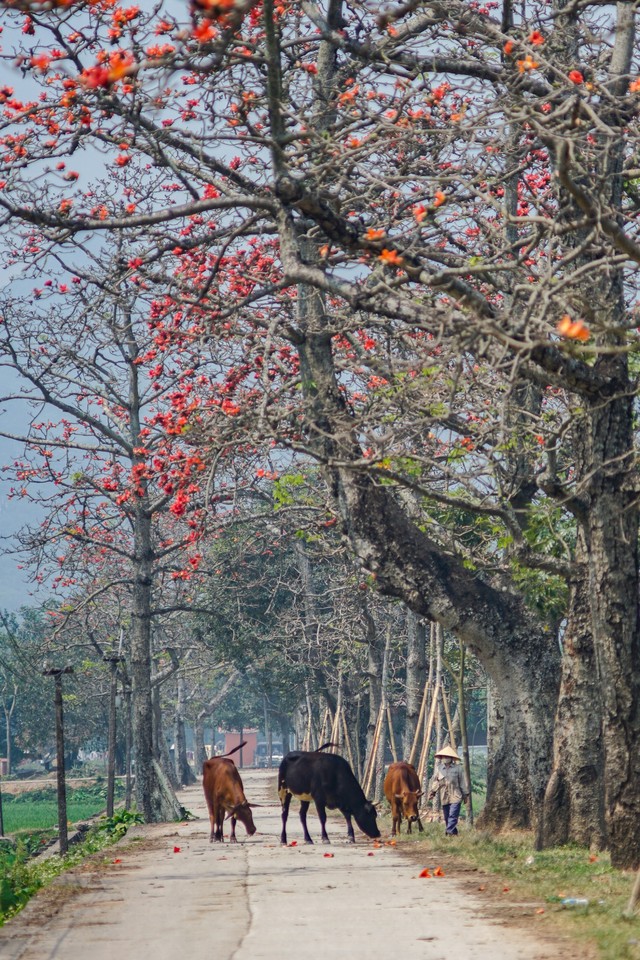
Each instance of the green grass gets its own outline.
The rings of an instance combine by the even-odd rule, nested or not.
[[[596,945],[600,960],[640,960],[640,913],[630,919],[624,916],[635,877],[635,872],[614,869],[607,854],[590,855],[590,851],[573,845],[536,852],[531,834],[514,832],[496,837],[478,830],[469,830],[462,820],[460,835],[453,840],[445,837],[441,823],[425,824],[425,831],[410,852],[426,860],[424,865],[437,864],[439,855],[473,866],[487,876],[485,896],[490,892],[496,905],[523,904],[523,915],[541,934],[559,928],[576,942],[586,942]],[[561,902],[564,897],[586,898],[590,903],[585,907],[565,907]],[[398,842],[400,848],[408,840],[404,832]],[[415,830],[409,840],[415,840]],[[479,878],[479,887],[485,883]]]
[[[81,863],[86,857],[99,851],[121,838],[132,824],[141,822],[142,818],[139,814],[132,812],[120,811],[111,818],[103,818],[92,828],[83,843],[73,847],[64,857],[31,858],[29,845],[21,840],[14,846],[0,846],[0,925],[20,910],[38,890],[50,883],[61,873]]]
[[[57,796],[54,788],[49,787],[15,795],[3,795],[3,816],[5,833],[9,835],[32,831],[49,830],[57,824],[58,818]],[[74,823],[88,819],[101,813],[106,807],[106,785],[102,782],[89,787],[67,788],[67,822]],[[116,796],[122,791],[116,790]]]
[[[42,830],[50,828],[56,825],[58,821],[58,813],[57,802],[40,801],[31,803],[3,805],[3,814],[5,833],[12,834],[27,830]],[[69,822],[73,823],[87,819],[96,815],[105,809],[105,802],[67,802],[67,818]]]

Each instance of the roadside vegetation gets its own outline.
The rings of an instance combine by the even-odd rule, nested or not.
[[[478,869],[472,880],[479,898],[488,897],[509,918],[535,929],[541,938],[558,930],[575,941],[595,946],[600,960],[640,960],[640,915],[624,916],[634,880],[633,872],[613,868],[608,853],[591,853],[586,848],[570,845],[535,851],[533,834],[518,831],[492,836],[481,830],[468,830],[463,820],[460,835],[454,840],[445,837],[442,822],[424,822],[425,831],[414,846],[415,830],[410,837],[403,831],[397,842],[398,848],[403,848],[433,875],[432,867],[455,873],[455,865]],[[567,900],[586,901],[582,903],[562,903]]]
[[[142,821],[140,814],[121,810],[109,818],[103,817],[91,828],[82,842],[74,845],[65,856],[34,857],[34,848],[43,838],[42,832],[27,834],[14,844],[6,843],[0,847],[0,926],[20,911],[37,891],[51,882],[63,872],[79,864],[88,856],[108,847],[123,836],[131,825]]]

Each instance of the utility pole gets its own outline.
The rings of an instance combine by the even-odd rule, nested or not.
[[[117,677],[118,665],[125,659],[120,655],[105,655],[102,660],[110,665],[110,688],[108,734],[107,782],[107,802],[106,813],[107,817],[112,817],[114,813],[115,771],[116,729],[116,711]]]
[[[55,681],[55,706],[57,761],[57,788],[58,810],[59,850],[61,856],[67,852],[68,846],[65,765],[62,678],[62,674],[70,674],[74,672],[73,667],[69,666],[62,668],[52,668],[45,665],[42,675],[53,676]]]

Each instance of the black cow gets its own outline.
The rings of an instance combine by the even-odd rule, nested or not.
[[[286,754],[279,767],[278,789],[282,807],[282,825],[281,844],[287,844],[286,825],[291,797],[301,800],[300,815],[305,842],[313,843],[307,828],[306,818],[311,799],[315,804],[321,826],[322,843],[330,843],[326,830],[326,808],[340,810],[346,820],[349,842],[355,842],[354,832],[351,820],[352,815],[361,830],[373,839],[380,836],[376,821],[376,808],[366,798],[348,763],[342,756],[317,752],[294,751]]]

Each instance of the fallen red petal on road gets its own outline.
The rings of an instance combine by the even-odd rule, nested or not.
[[[423,869],[419,875],[419,877],[424,878],[431,878],[432,875],[431,875],[430,871],[426,868],[424,869]]]
[[[178,846],[174,846],[173,851],[174,853],[178,853],[181,852],[181,848]]]
[[[293,841],[289,843],[290,848],[291,847],[296,847],[297,845],[297,841]]]
[[[367,856],[371,857],[374,856],[374,853],[370,851],[370,852],[367,853]]]
[[[325,853],[323,856],[326,858],[333,858],[335,854],[331,853]]]

